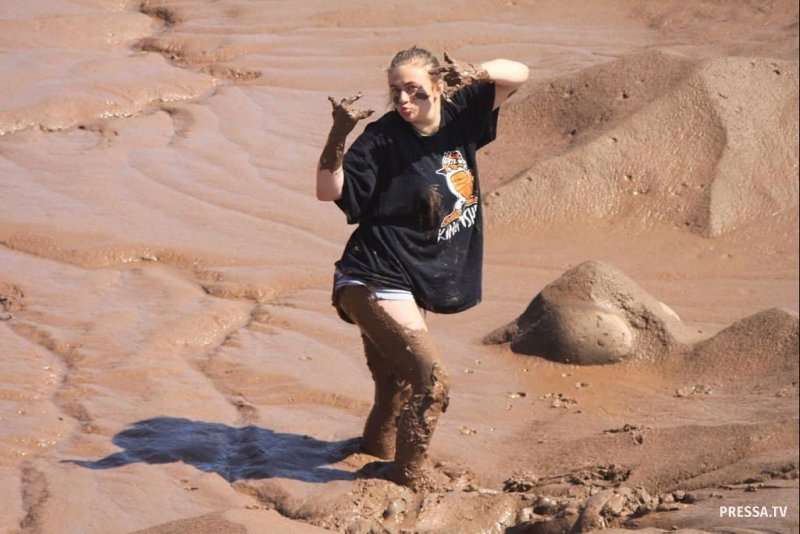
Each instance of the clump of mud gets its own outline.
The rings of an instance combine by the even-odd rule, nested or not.
[[[519,317],[507,325],[497,329],[484,338],[489,345],[510,342],[513,352],[540,356],[565,363],[588,364],[603,364],[629,359],[652,359],[683,346],[679,339],[683,327],[680,319],[670,308],[650,295],[618,269],[599,261],[588,261],[570,270],[542,290]]]
[[[12,318],[12,312],[22,309],[23,304],[22,304],[24,295],[20,288],[10,283],[0,282],[0,321],[4,320],[8,320]]]
[[[335,531],[354,533],[435,532],[501,532],[517,523],[518,502],[514,496],[495,490],[480,490],[476,488],[426,493],[415,493],[389,482],[378,480],[366,480],[329,510],[327,517],[313,523]]]
[[[285,499],[270,497],[269,482],[262,483],[262,488],[246,492],[260,495],[267,509],[275,507],[282,514],[334,531],[355,534],[424,532],[432,533],[473,532],[552,534],[580,533],[612,528],[635,528],[658,522],[661,515],[678,511],[691,512],[691,506],[698,505],[698,509],[716,506],[723,496],[720,490],[731,492],[752,492],[763,486],[765,480],[772,480],[769,487],[785,487],[797,476],[797,464],[792,464],[764,478],[741,485],[726,485],[692,491],[676,490],[652,493],[642,486],[630,484],[631,469],[619,465],[592,465],[556,475],[539,477],[526,471],[517,472],[505,481],[501,490],[480,487],[468,476],[468,472],[451,465],[438,464],[438,468],[447,473],[452,483],[435,491],[415,493],[404,487],[379,479],[360,480],[355,486],[311,503],[304,501],[287,506]]]
[[[354,454],[343,462],[352,468],[356,468],[359,474],[355,483],[334,484],[326,492],[311,499],[294,499],[272,479],[240,481],[236,483],[236,490],[256,497],[264,508],[277,510],[281,515],[333,531],[355,534],[409,532],[502,532],[518,523],[519,496],[499,490],[481,487],[470,470],[461,465],[444,462],[437,463],[434,468],[441,477],[436,487],[416,492],[363,470],[363,463],[375,458],[361,454]]]

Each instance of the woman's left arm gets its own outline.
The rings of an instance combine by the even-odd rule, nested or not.
[[[431,75],[440,76],[446,87],[445,91],[447,95],[452,94],[465,85],[470,85],[477,81],[492,81],[495,85],[495,97],[493,109],[497,109],[504,102],[529,78],[529,68],[521,63],[504,59],[497,59],[485,62],[477,66],[469,63],[453,60],[445,51],[444,56],[444,65],[428,71]]]
[[[488,79],[495,83],[495,92],[494,109],[496,109],[508,99],[523,83],[527,81],[529,74],[529,68],[525,65],[521,63],[505,59],[497,59],[482,63],[478,67],[483,70],[488,74]]]

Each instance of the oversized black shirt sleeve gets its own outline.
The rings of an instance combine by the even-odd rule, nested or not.
[[[371,123],[346,152],[343,163],[344,181],[341,198],[335,201],[337,205],[346,215],[348,224],[359,223],[363,215],[369,212],[368,207],[373,199],[378,180],[382,158],[382,143]]]
[[[452,97],[452,102],[458,110],[458,115],[461,126],[467,133],[468,138],[476,143],[476,150],[495,140],[496,136],[499,109],[493,109],[495,96],[495,84],[491,82],[479,82],[463,88],[456,92]]]

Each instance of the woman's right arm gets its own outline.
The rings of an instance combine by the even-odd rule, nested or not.
[[[332,97],[328,97],[332,105],[333,124],[325,145],[321,154],[317,168],[316,195],[319,201],[334,201],[341,198],[344,182],[344,173],[342,168],[344,156],[344,149],[347,135],[352,131],[358,121],[368,117],[372,114],[373,110],[362,111],[352,105],[363,95],[359,93],[351,97],[343,99],[337,103]]]
[[[344,174],[341,165],[333,171],[326,169],[318,168],[317,172],[316,195],[318,200],[323,201],[334,201],[341,198],[344,180]]]

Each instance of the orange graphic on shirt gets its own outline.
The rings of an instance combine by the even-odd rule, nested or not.
[[[460,152],[456,150],[446,152],[442,158],[442,168],[435,172],[445,177],[446,184],[451,192],[455,195],[457,199],[451,212],[442,221],[441,226],[443,227],[456,220],[461,216],[465,208],[478,202],[478,198],[474,193],[474,179],[473,175],[469,169],[466,161]]]

